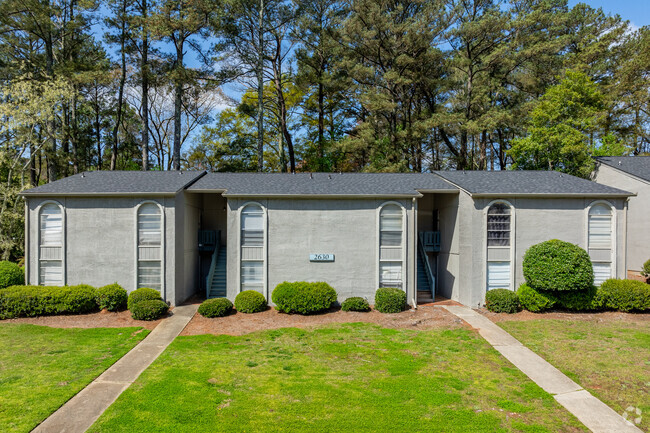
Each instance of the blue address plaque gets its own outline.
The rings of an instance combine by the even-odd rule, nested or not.
[[[334,262],[334,258],[335,258],[334,254],[328,253],[326,254],[310,254],[309,258],[311,263],[312,262]]]

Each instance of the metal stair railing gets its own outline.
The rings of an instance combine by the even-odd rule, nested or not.
[[[422,231],[419,234],[418,250],[421,255],[421,258],[424,264],[424,268],[425,272],[429,285],[433,299],[435,299],[435,278],[432,271],[428,258],[426,251],[423,245],[424,240]]]

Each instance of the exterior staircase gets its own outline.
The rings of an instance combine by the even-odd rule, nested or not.
[[[227,283],[226,279],[227,271],[227,251],[223,246],[214,250],[212,262],[206,283],[207,290],[206,291],[206,295],[207,299],[221,297],[225,297],[227,293],[226,291]]]
[[[427,254],[422,237],[421,235],[419,240],[420,240],[417,251],[417,304],[426,303],[430,303],[434,302],[435,284],[435,278],[429,265]]]

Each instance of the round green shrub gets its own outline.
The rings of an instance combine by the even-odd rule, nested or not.
[[[234,306],[237,312],[248,313],[255,313],[264,311],[267,307],[267,302],[264,296],[260,293],[256,291],[252,290],[241,291],[235,298]]]
[[[128,296],[126,290],[116,283],[96,289],[98,290],[96,300],[100,310],[117,311],[125,309],[127,305]]]
[[[523,272],[527,285],[537,290],[561,291],[576,290],[587,290],[593,286],[593,270],[590,258],[587,252],[578,246],[570,243],[558,240],[551,240],[531,246],[525,253],[523,261]]]
[[[641,274],[646,277],[650,277],[650,259],[649,259],[644,263],[643,268]]]
[[[130,310],[133,319],[138,320],[152,321],[160,318],[168,312],[169,306],[163,301],[159,299],[152,300],[144,300],[134,304]]]
[[[406,293],[400,289],[394,288],[380,288],[376,291],[375,298],[375,309],[383,313],[397,313],[404,310],[406,303]]]
[[[69,286],[67,291],[62,291],[62,300],[61,305],[59,308],[58,314],[64,314],[68,313],[77,314],[88,313],[97,311],[98,307],[96,301],[97,291],[93,286],[82,284],[81,285]]]
[[[158,300],[163,301],[159,291],[149,288],[140,288],[131,292],[128,296],[127,306],[128,310],[132,310],[133,306],[138,303],[147,300]]]
[[[330,309],[333,304],[337,302],[337,295],[335,290],[328,284],[324,282],[284,282],[275,287],[272,293],[272,300],[277,310],[284,313],[296,313],[306,315],[321,312]]]
[[[626,312],[633,311],[643,311],[650,310],[650,285],[640,281],[632,280],[628,280],[608,279],[599,287],[598,296],[604,307]]]
[[[556,306],[564,309],[576,311],[587,311],[598,310],[602,308],[602,302],[598,294],[598,290],[595,286],[593,286],[586,290],[573,291],[553,292],[556,300]]]
[[[361,297],[349,297],[342,303],[341,308],[344,311],[367,312],[370,311],[370,307],[368,301]]]
[[[200,305],[198,309],[198,313],[207,318],[223,317],[231,313],[233,308],[232,302],[226,298],[213,298],[205,301]]]
[[[16,285],[23,285],[25,281],[24,280],[24,272],[23,268],[12,262],[6,261],[0,261],[0,289]]]
[[[520,305],[525,309],[532,312],[541,312],[549,309],[553,307],[557,301],[556,297],[548,292],[537,290],[531,287],[527,284],[522,284],[517,291],[517,296],[518,296]]]
[[[517,293],[508,289],[493,289],[486,292],[486,301],[485,306],[490,311],[498,313],[516,313],[521,309]]]

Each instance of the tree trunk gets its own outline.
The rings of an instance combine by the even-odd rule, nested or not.
[[[142,81],[142,119],[143,123],[142,138],[142,170],[147,171],[149,168],[149,104],[148,98],[149,78],[148,52],[149,44],[147,20],[147,16],[148,12],[147,7],[147,0],[142,0],[142,8],[143,30],[141,67]]]
[[[79,158],[78,129],[77,106],[78,101],[77,98],[77,87],[75,83],[73,91],[74,91],[73,96],[71,103],[71,137],[72,151],[73,173],[77,174],[79,170]]]
[[[182,109],[183,87],[182,79],[177,74],[174,95],[174,128],[172,164],[172,170],[180,170],[181,166],[180,155],[181,157],[181,119]],[[183,49],[184,41],[182,38],[178,40],[176,48],[176,57],[177,65],[176,67],[182,70],[183,66]]]
[[[318,168],[320,171],[324,171],[324,87],[322,81],[322,67],[319,71],[318,84],[318,160]]]
[[[487,134],[486,130],[483,130],[480,137],[479,146],[479,170],[487,170]]]
[[[257,71],[258,97],[258,116],[257,123],[258,131],[257,142],[258,172],[263,172],[264,123],[263,119],[264,115],[263,89],[264,43],[263,21],[264,13],[264,0],[260,0],[258,31],[258,62]]]
[[[54,119],[48,121],[46,126],[50,147],[49,152],[46,152],[47,176],[49,182],[54,182],[57,178],[57,170],[56,161],[57,143],[55,133],[56,124]],[[53,68],[54,62],[54,56],[51,35],[49,33],[45,39],[46,63],[46,71],[48,75],[48,79],[53,80],[54,78]]]
[[[126,55],[125,50],[126,28],[126,0],[123,0],[122,7],[120,43],[121,53],[121,68],[120,83],[118,93],[118,99],[116,119],[115,125],[113,129],[112,152],[111,157],[110,170],[116,170],[118,149],[118,136],[119,128],[121,124],[123,97],[126,75]]]

